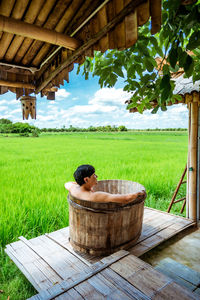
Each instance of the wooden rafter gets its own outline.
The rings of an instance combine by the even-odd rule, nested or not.
[[[80,55],[86,50],[92,46],[104,36],[122,20],[126,16],[133,12],[136,7],[145,2],[147,1],[143,0],[134,0],[136,1],[132,1],[126,6],[125,6],[123,10],[105,26],[92,38],[75,51],[72,55],[65,60],[40,84],[36,87],[35,93],[38,93],[47,86],[50,82],[52,80],[65,68],[72,63],[77,60]]]
[[[34,25],[10,18],[2,16],[0,16],[0,31],[1,31],[18,35],[26,37],[45,42],[64,47],[68,49],[73,50],[77,49],[80,45],[80,42],[74,38],[71,37],[67,35],[51,30]]]
[[[35,87],[33,84],[29,83],[19,82],[15,82],[3,80],[0,80],[0,86],[14,87],[19,88],[24,88],[33,89],[34,91]]]

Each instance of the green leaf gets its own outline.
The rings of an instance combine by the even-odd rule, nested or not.
[[[152,72],[154,68],[154,67],[151,61],[150,62],[150,58],[149,60],[146,56],[144,59],[144,63],[148,71],[148,72]]]
[[[119,76],[123,78],[124,78],[124,75],[121,68],[117,67],[114,67],[114,72]]]
[[[150,41],[156,49],[157,46],[158,48],[158,43],[157,39],[153,36],[150,37]]]
[[[194,32],[191,36],[189,40],[189,43],[187,45],[187,49],[192,50],[200,46],[200,31],[196,32]]]
[[[160,84],[160,88],[161,90],[166,89],[168,89],[170,86],[170,75],[166,74],[167,75],[164,75],[162,79]]]
[[[170,64],[172,67],[173,68],[175,68],[175,66],[177,62],[178,58],[177,48],[171,48],[170,53],[169,51],[169,56],[168,56]]]
[[[111,73],[110,76],[110,78],[108,80],[108,86],[111,87],[115,85],[113,84],[115,84],[117,80],[117,76],[115,74]]]
[[[159,105],[155,107],[151,112],[152,114],[156,114],[159,108]]]
[[[163,105],[161,107],[162,112],[163,111],[167,111],[167,107]]]
[[[166,102],[170,94],[171,90],[171,86],[170,85],[170,89],[166,89],[166,88],[162,90],[161,95],[161,103],[162,103]]]
[[[130,91],[130,85],[128,84],[124,86],[123,90],[126,91]]]
[[[179,65],[180,67],[184,67],[184,65],[186,61],[187,57],[187,53],[184,51],[180,52],[179,50],[178,61],[179,59]]]
[[[185,62],[185,63],[183,67],[184,67],[184,71],[185,71],[187,77],[190,77],[192,74],[194,66],[194,62],[193,58],[189,55],[188,54]]]
[[[177,94],[176,94],[172,96],[172,100],[182,101],[180,100],[182,100],[182,96]]]
[[[128,68],[127,69],[127,77],[131,77],[131,79],[134,75],[135,76],[136,69],[134,64],[133,64]]]
[[[163,74],[165,75],[169,75],[170,77],[170,73],[169,66],[170,65],[166,64],[163,66]]]

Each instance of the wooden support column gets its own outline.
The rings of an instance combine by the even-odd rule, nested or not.
[[[197,221],[200,221],[200,105],[198,108],[198,143],[197,160]]]
[[[189,174],[190,158],[190,137],[191,133],[190,135],[191,129],[191,103],[188,103],[189,114],[188,125],[188,149],[187,166],[187,183],[186,200],[186,217],[189,218]]]
[[[197,156],[198,134],[198,100],[197,102],[194,94],[192,101],[193,99],[193,101],[189,106],[190,111],[191,115],[190,127],[189,148],[189,161],[188,172],[189,176],[188,181],[188,217],[196,221],[197,219]]]

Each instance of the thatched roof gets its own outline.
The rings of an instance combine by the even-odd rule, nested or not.
[[[37,93],[41,92],[41,96],[46,95],[48,99],[54,99],[55,87],[58,87],[70,78],[68,74],[73,68],[74,62],[80,63],[84,61],[85,56],[93,56],[94,50],[105,51],[112,48],[123,49],[130,47],[137,41],[137,37],[138,26],[145,24],[151,16],[151,29],[152,33],[156,33],[160,29],[161,21],[161,0],[107,0],[105,1],[95,0],[2,0],[0,6],[0,95],[10,91],[15,92],[17,98],[31,94],[32,92]]]

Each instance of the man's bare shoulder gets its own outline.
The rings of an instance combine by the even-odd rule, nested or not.
[[[78,184],[75,182],[66,182],[65,185],[64,185],[67,190],[71,192],[73,189],[78,187]]]

